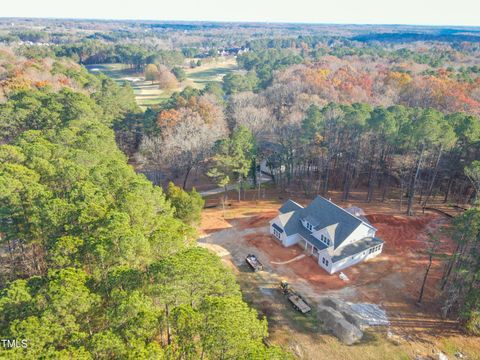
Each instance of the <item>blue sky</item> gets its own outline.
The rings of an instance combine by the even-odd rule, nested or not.
[[[480,0],[457,0],[453,1],[437,0],[304,0],[238,0],[234,1],[224,0],[84,0],[3,0],[0,9],[0,17],[43,17],[66,18],[125,19],[173,20],[242,21],[333,23],[380,24],[414,24],[437,25],[469,25],[480,26]]]

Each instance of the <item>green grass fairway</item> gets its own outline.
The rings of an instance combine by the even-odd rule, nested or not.
[[[238,71],[238,66],[234,57],[226,57],[228,58],[208,59],[202,60],[202,65],[194,69],[189,68],[185,69],[187,77],[176,89],[165,90],[159,89],[158,85],[149,81],[145,81],[143,73],[136,72],[124,64],[117,63],[113,64],[100,64],[86,65],[87,69],[93,73],[101,72],[120,83],[128,81],[132,87],[138,104],[144,111],[147,107],[157,105],[163,102],[176,91],[180,91],[187,86],[191,86],[196,88],[201,89],[209,82],[220,82],[225,75],[231,72]]]
[[[236,59],[232,57],[215,59],[208,62],[205,62],[199,67],[191,69],[186,69],[187,76],[187,80],[191,81],[195,87],[199,88],[203,88],[208,82],[220,82],[225,75],[232,72],[238,71],[238,67],[236,61]]]

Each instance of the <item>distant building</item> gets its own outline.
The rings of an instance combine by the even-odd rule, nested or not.
[[[331,274],[378,255],[382,252],[384,241],[374,236],[377,229],[370,224],[367,219],[360,215],[360,208],[345,209],[318,195],[306,208],[289,199],[279,210],[279,215],[270,221],[270,233],[286,247],[298,244],[318,260],[318,265]]]

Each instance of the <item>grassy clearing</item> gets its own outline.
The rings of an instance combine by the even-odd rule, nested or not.
[[[465,336],[461,337],[455,336],[444,338],[440,339],[439,347],[442,351],[451,358],[456,358],[456,354],[459,353],[463,354],[465,358],[471,359],[478,360],[480,359],[480,340],[476,337],[469,337]]]
[[[213,59],[209,61],[205,61],[202,65],[196,68],[186,70],[187,75],[187,79],[192,83],[192,85],[198,88],[202,88],[209,82],[220,82],[225,75],[232,72],[238,71],[238,67],[236,61],[236,59],[232,57],[224,58]]]
[[[124,64],[115,63],[117,64],[96,64],[87,66],[88,70],[94,73],[101,72],[118,82],[121,83],[128,81],[132,87],[137,102],[140,107],[144,109],[149,106],[158,105],[172,94],[174,90],[165,90],[159,89],[158,85],[144,80],[144,75],[135,71]]]
[[[120,83],[125,81],[129,82],[133,89],[138,105],[145,110],[149,106],[159,105],[168,98],[175,92],[183,89],[187,86],[191,86],[202,90],[206,84],[210,82],[220,82],[225,75],[231,72],[238,71],[236,60],[234,57],[221,58],[215,59],[204,59],[200,67],[184,69],[188,78],[180,84],[178,88],[166,90],[159,89],[158,85],[149,81],[145,81],[143,73],[139,73],[128,67],[127,65],[118,63],[114,64],[100,64],[88,65],[87,69],[94,73],[101,72]]]

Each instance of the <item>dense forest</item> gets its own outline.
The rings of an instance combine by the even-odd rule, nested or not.
[[[22,84],[10,87],[0,108],[2,135],[0,175],[0,216],[2,253],[0,330],[4,338],[29,339],[29,348],[0,349],[0,357],[7,359],[27,359],[54,358],[58,359],[167,358],[191,359],[236,358],[266,359],[287,358],[278,348],[265,346],[263,342],[268,333],[266,320],[258,318],[257,313],[246,305],[233,276],[213,254],[194,246],[196,222],[204,201],[194,192],[188,193],[171,184],[166,194],[127,165],[127,157],[117,148],[113,127],[138,113],[131,90],[103,77],[97,78],[69,61],[47,59],[29,64],[53,80],[46,84],[26,84],[23,77],[10,77],[9,84],[16,81]],[[2,53],[3,66],[20,66],[14,54]]]
[[[52,20],[47,30],[30,30],[27,22],[14,31],[5,26],[0,34],[4,47],[0,51],[0,231],[2,264],[0,290],[0,331],[5,337],[32,339],[36,346],[0,351],[2,358],[55,358],[278,359],[291,358],[282,349],[264,344],[268,334],[267,322],[244,302],[233,274],[211,253],[195,246],[196,230],[204,200],[188,185],[194,172],[199,172],[225,190],[222,205],[226,203],[228,186],[237,187],[239,200],[247,187],[261,187],[258,177],[265,171],[280,190],[299,189],[308,197],[340,190],[345,201],[356,188],[364,191],[366,202],[398,199],[400,210],[411,216],[438,202],[464,208],[449,231],[457,246],[447,262],[442,281],[443,316],[458,319],[468,332],[480,335],[480,162],[480,37],[477,28],[445,33],[429,28],[417,33],[388,28],[374,34],[370,28],[350,29],[272,25],[268,33],[259,33],[260,24],[146,24],[137,27],[128,23],[83,23],[85,32],[64,31],[68,24]],[[120,62],[149,80],[160,81],[160,72],[177,85],[185,78],[185,69],[197,66],[204,59],[235,55],[239,70],[201,88],[184,86],[160,104],[141,111],[127,82],[119,84],[104,75],[92,75],[82,65]],[[138,169],[159,172],[168,181],[150,181],[135,172],[129,162]]]

